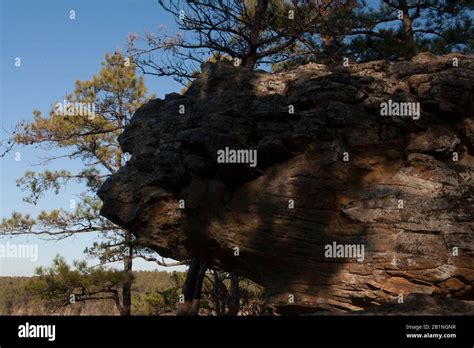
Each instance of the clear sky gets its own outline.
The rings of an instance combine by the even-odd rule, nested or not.
[[[175,21],[159,7],[157,0],[0,0],[0,53],[1,59],[0,82],[0,111],[2,140],[18,121],[32,119],[32,109],[40,109],[45,115],[55,101],[62,100],[65,93],[73,91],[75,80],[89,80],[100,68],[100,62],[106,52],[113,52],[117,47],[125,53],[125,43],[128,33],[142,34],[146,30],[157,33],[160,24],[173,29]],[[42,154],[37,149],[19,148],[21,160],[16,162],[14,152],[0,160],[1,196],[0,205],[1,217],[8,216],[14,211],[36,215],[39,211],[57,208],[68,208],[70,200],[83,190],[77,183],[57,195],[52,193],[44,197],[37,206],[22,201],[24,194],[16,185],[15,180],[22,176],[26,170],[44,171],[45,167],[34,165]],[[88,234],[78,237],[73,237],[60,242],[43,241],[31,236],[11,239],[1,238],[0,244],[12,243],[19,244],[32,243],[38,245],[38,262],[32,262],[26,259],[0,258],[0,275],[31,275],[37,266],[50,265],[53,257],[59,253],[70,261],[84,258],[83,250],[95,240],[96,235]],[[180,86],[172,80],[145,76],[148,92],[161,97],[168,93],[180,91]],[[68,169],[74,172],[81,167],[81,163],[66,159],[47,165],[51,169]],[[134,269],[156,269],[156,265],[137,260]],[[15,67],[15,57],[21,58],[21,67]],[[71,9],[75,11],[75,21],[69,18]]]

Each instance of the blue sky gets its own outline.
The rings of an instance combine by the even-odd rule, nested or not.
[[[0,0],[0,54],[1,58],[0,83],[0,111],[2,140],[13,126],[22,120],[31,120],[33,108],[47,113],[51,105],[73,89],[75,80],[87,80],[100,69],[100,64],[105,52],[112,52],[117,48],[125,50],[125,43],[128,33],[142,34],[146,30],[157,33],[160,24],[173,29],[175,21],[159,7],[157,0]],[[58,195],[52,193],[44,197],[37,206],[22,201],[24,194],[16,185],[15,180],[22,176],[26,170],[43,171],[45,167],[35,165],[41,152],[28,148],[19,148],[21,161],[15,161],[14,152],[0,160],[1,183],[0,188],[0,209],[2,217],[8,216],[14,211],[36,215],[39,211],[57,208],[68,209],[69,203],[83,188],[77,184],[72,185]],[[0,258],[0,275],[31,275],[37,266],[50,265],[53,257],[59,253],[70,261],[84,258],[83,249],[97,239],[95,235],[88,234],[56,242],[47,242],[30,236],[12,239],[0,238],[0,243],[36,243],[39,249],[39,258],[36,263],[25,259]],[[161,97],[168,93],[179,91],[181,87],[172,80],[146,76],[146,85],[149,92]],[[65,159],[48,165],[49,169],[68,169],[74,172],[81,167],[81,163]],[[134,269],[156,269],[155,265],[137,260]],[[76,20],[69,19],[69,10],[75,10]],[[15,57],[21,57],[21,67],[15,67]]]

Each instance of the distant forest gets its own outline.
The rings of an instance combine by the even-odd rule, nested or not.
[[[38,280],[37,277],[0,277],[0,315],[120,315],[119,311],[112,299],[101,299],[76,302],[67,306],[58,306],[57,302],[47,298],[46,294],[35,293],[34,289]],[[132,315],[175,315],[176,305],[179,301],[179,296],[185,277],[185,272],[147,271],[133,272],[134,279],[132,290]],[[241,308],[242,314],[251,314],[256,315],[264,313],[263,298],[263,288],[249,281],[242,281],[240,285],[242,298]],[[203,296],[200,309],[200,315],[215,315],[226,308],[227,294],[225,290],[218,293],[212,289],[213,283],[210,279],[206,279],[204,283]]]

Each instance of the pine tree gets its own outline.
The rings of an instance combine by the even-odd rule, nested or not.
[[[185,86],[196,77],[194,71],[199,70],[202,63],[216,57],[227,56],[236,64],[251,70],[262,64],[274,64],[309,53],[297,50],[296,48],[303,34],[314,31],[329,13],[336,11],[343,5],[354,0],[301,1],[297,0],[247,0],[243,1],[223,0],[182,1],[158,0],[161,7],[175,18],[179,31],[171,33],[163,29],[158,36],[148,31],[143,38],[134,33],[129,36],[129,52],[135,59],[138,65],[144,73],[159,76],[170,76]]]
[[[106,268],[102,266],[96,267],[90,267],[83,261],[79,262],[75,261],[72,268],[61,256],[56,256],[53,261],[51,267],[38,267],[35,271],[35,276],[30,278],[23,287],[27,293],[38,297],[45,302],[47,308],[53,312],[71,304],[93,300],[112,300],[114,303],[118,312],[123,314],[123,301],[120,301],[120,292],[124,284],[128,281],[126,273]]]
[[[354,14],[352,28],[350,32],[352,40],[348,46],[350,53],[355,56],[357,61],[361,61],[377,59],[390,59],[403,58],[408,59],[418,53],[426,51],[436,54],[446,54],[454,51],[465,52],[472,52],[474,41],[473,15],[474,3],[470,0],[453,1],[449,0],[428,0],[424,1],[408,0],[383,0],[378,10],[373,10],[362,7]]]
[[[80,196],[78,202],[71,200],[68,208],[55,209],[49,212],[43,211],[35,218],[15,212],[8,218],[3,218],[0,228],[0,234],[12,236],[24,234],[31,234],[52,239],[61,239],[81,233],[99,233],[102,240],[85,249],[87,255],[98,257],[101,263],[122,262],[125,279],[122,283],[120,311],[121,315],[130,315],[132,274],[133,259],[139,257],[165,265],[152,251],[138,246],[132,231],[117,226],[100,215],[101,202],[95,194],[98,189],[107,177],[115,173],[127,161],[127,154],[122,153],[117,138],[129,122],[134,112],[151,97],[146,97],[146,90],[143,77],[136,77],[136,66],[119,52],[112,54],[106,54],[100,72],[87,81],[76,81],[74,92],[66,95],[63,101],[55,103],[47,115],[43,115],[37,109],[33,113],[33,121],[19,123],[14,129],[9,149],[18,145],[31,146],[45,150],[49,154],[60,153],[60,155],[50,155],[42,161],[43,165],[61,158],[78,159],[83,163],[83,169],[75,174],[68,170],[48,170],[38,173],[28,170],[24,176],[17,180],[17,185],[28,194],[23,200],[36,205],[48,191],[53,190],[56,194],[71,182],[84,182],[87,188]]]

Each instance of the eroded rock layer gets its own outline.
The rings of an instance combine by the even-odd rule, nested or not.
[[[436,294],[466,299],[473,299],[474,261],[474,57],[458,55],[438,57],[422,53],[408,62],[377,61],[331,70],[324,65],[310,64],[282,73],[251,72],[225,63],[203,65],[203,72],[184,95],[173,94],[152,101],[140,108],[119,140],[124,151],[132,155],[131,160],[105,183],[99,194],[104,202],[102,214],[117,224],[131,229],[141,243],[156,250],[166,257],[182,260],[194,256],[204,257],[214,267],[236,272],[266,287],[268,303],[284,313],[312,311],[354,311],[389,302],[412,293]],[[227,148],[257,150],[256,167],[243,163],[217,163],[218,151]],[[343,255],[327,254],[333,244],[349,247]],[[364,253],[356,257],[346,253],[362,246]],[[397,116],[393,106],[397,104],[406,109]],[[385,104],[392,116],[380,115]],[[420,115],[416,115],[416,105],[420,105]]]

